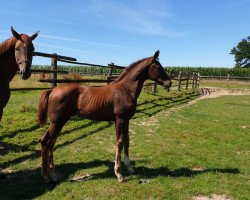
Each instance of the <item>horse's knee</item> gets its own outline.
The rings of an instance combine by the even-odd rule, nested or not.
[[[45,132],[47,133],[41,138],[41,143],[42,147],[44,147],[48,146],[51,140],[51,138],[49,132]]]

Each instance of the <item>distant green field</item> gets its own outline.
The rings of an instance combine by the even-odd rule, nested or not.
[[[173,74],[177,74],[181,71],[185,74],[200,73],[201,76],[226,76],[229,74],[230,76],[243,77],[250,77],[250,68],[235,68],[205,67],[181,67],[166,66],[165,69],[168,72],[172,71]],[[103,67],[83,66],[76,66],[68,65],[70,66],[61,65],[57,67],[59,68],[58,69],[77,73],[94,74],[105,74],[107,75],[109,71],[109,68]],[[50,69],[50,66],[46,65],[36,65],[32,66],[32,69]],[[114,69],[113,74],[118,74],[122,72],[122,70],[120,69]]]
[[[143,91],[139,100],[138,112],[131,121],[130,132],[131,143],[130,148],[131,159],[136,171],[134,176],[130,176],[123,165],[122,171],[128,180],[119,184],[113,172],[115,155],[115,141],[114,124],[106,122],[95,122],[74,117],[67,123],[57,141],[55,148],[55,156],[56,170],[65,176],[64,180],[56,184],[46,185],[40,175],[40,147],[39,140],[48,127],[38,127],[36,116],[37,100],[40,91],[19,91],[13,92],[9,103],[4,112],[3,119],[0,126],[0,167],[8,174],[6,180],[0,180],[0,199],[120,199],[190,199],[194,196],[201,195],[209,196],[213,194],[222,194],[234,199],[249,199],[249,192],[250,162],[249,158],[250,148],[250,114],[250,96],[226,96],[214,99],[201,100],[196,104],[175,110],[177,106],[197,97],[197,93],[181,94],[173,92],[167,93],[159,88],[159,93],[154,95]],[[74,181],[74,176],[88,175],[89,179],[85,181]]]

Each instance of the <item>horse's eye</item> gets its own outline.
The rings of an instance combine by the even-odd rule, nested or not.
[[[20,51],[20,49],[19,48],[15,48],[16,51]]]

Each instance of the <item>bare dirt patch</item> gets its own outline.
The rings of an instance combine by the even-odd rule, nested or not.
[[[196,196],[192,197],[192,200],[232,200],[232,199],[225,195],[220,195],[214,194],[210,197],[206,196]]]
[[[215,98],[227,95],[250,95],[250,90],[229,90],[225,89],[211,88],[206,88],[206,93],[200,97],[192,101],[188,102],[188,104],[192,104],[195,103],[200,100],[210,98]]]
[[[178,110],[185,107],[195,104],[199,101],[205,99],[213,98],[217,98],[222,96],[231,95],[250,95],[250,90],[232,90],[222,89],[210,88],[206,88],[207,93],[201,96],[196,99],[190,101],[185,104],[182,105],[174,108],[169,109],[167,112],[168,113],[170,113],[176,110]]]
[[[174,107],[160,113],[160,115],[168,115],[178,110],[195,104],[199,101],[205,99],[213,98],[217,98],[222,96],[231,95],[250,95],[250,90],[231,90],[215,88],[205,88],[205,90],[204,89],[201,91],[206,91],[204,92],[206,93],[196,99],[190,101],[185,104],[181,105],[177,107]],[[136,123],[137,125],[145,127],[148,131],[146,132],[152,132],[153,129],[151,128],[159,126],[158,125],[158,119],[157,115],[159,114],[157,114],[155,115],[143,120],[143,119],[139,122]],[[247,128],[243,126],[242,128]]]

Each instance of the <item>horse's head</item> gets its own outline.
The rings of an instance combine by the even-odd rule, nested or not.
[[[166,73],[163,68],[158,59],[159,55],[159,51],[160,50],[156,51],[153,57],[151,58],[151,62],[149,66],[148,75],[149,79],[150,79],[156,82],[161,85],[166,89],[170,88],[172,83],[170,78]]]
[[[17,40],[16,44],[15,45],[15,56],[16,62],[18,66],[22,79],[26,80],[27,79],[31,76],[30,67],[31,69],[32,60],[33,56],[34,48],[32,41],[37,37],[39,32],[36,33],[31,36],[29,36],[25,34],[21,34],[17,33],[11,26],[11,31],[13,35]]]

